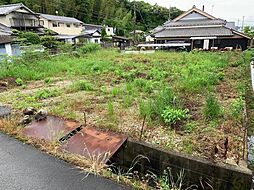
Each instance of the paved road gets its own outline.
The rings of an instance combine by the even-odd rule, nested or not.
[[[3,190],[122,190],[129,189],[111,181],[103,178],[90,175],[86,178],[86,174],[77,169],[73,166],[39,151],[31,146],[25,145],[18,141],[0,133],[0,189]]]

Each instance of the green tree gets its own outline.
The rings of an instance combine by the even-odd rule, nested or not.
[[[244,29],[244,33],[251,37],[254,37],[254,29],[250,29],[252,28],[249,26],[245,26]]]

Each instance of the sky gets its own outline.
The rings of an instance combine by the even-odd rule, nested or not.
[[[153,5],[156,3],[159,5],[169,8],[170,6],[179,8],[180,9],[185,11],[190,9],[195,4],[197,8],[202,9],[203,4],[205,7],[205,11],[211,14],[216,17],[224,19],[228,21],[235,21],[237,26],[238,25],[242,25],[243,17],[244,15],[244,21],[245,19],[244,26],[249,25],[254,26],[254,0],[142,0],[149,3]]]

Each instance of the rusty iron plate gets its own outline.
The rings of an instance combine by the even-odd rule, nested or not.
[[[47,141],[57,141],[62,137],[71,131],[79,126],[78,122],[65,120],[61,118],[53,116],[48,116],[46,120],[44,120],[37,122],[35,121],[30,124],[23,129],[22,133],[27,136],[30,137],[41,139],[43,139]]]
[[[84,128],[79,132],[64,143],[63,143],[61,148],[75,154],[78,154],[82,156],[86,157],[95,161],[102,162],[106,163],[113,155],[123,144],[127,139],[127,137],[123,135],[113,133],[109,132],[103,132],[91,127],[88,127]]]

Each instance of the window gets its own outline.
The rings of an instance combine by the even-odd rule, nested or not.
[[[70,24],[66,24],[67,27],[70,27]]]
[[[98,39],[95,39],[95,43],[98,43],[99,42]]]
[[[108,28],[108,32],[110,32],[110,28]]]
[[[79,26],[79,24],[74,24],[74,25],[77,29]]]
[[[53,25],[52,23],[53,27],[57,27],[58,26],[57,23],[53,23]]]
[[[41,26],[44,26],[44,22],[45,21],[41,20],[39,22]]]
[[[201,44],[201,40],[196,40],[196,42],[195,40],[196,44],[200,45]]]
[[[64,23],[58,23],[58,27],[60,27],[64,25]]]

